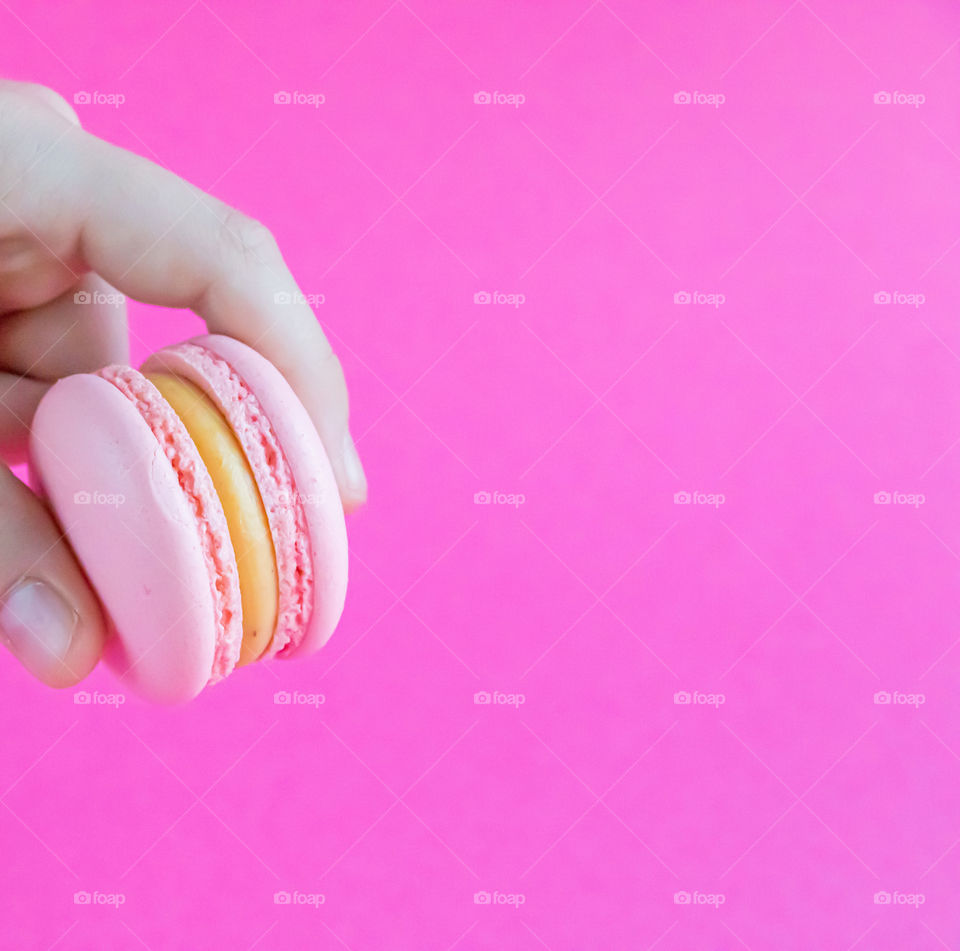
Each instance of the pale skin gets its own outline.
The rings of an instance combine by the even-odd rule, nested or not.
[[[40,399],[56,378],[129,361],[126,309],[116,304],[117,293],[152,304],[195,310],[212,332],[230,335],[254,347],[280,369],[308,409],[331,460],[345,509],[351,511],[366,501],[366,480],[348,428],[348,397],[341,365],[266,228],[162,168],[84,132],[71,106],[55,92],[37,85],[0,81],[0,458],[11,465],[25,461],[30,422]],[[25,578],[51,586],[75,613],[73,633],[62,653],[0,632],[0,637],[30,672],[50,686],[67,687],[83,679],[99,660],[106,634],[102,611],[49,510],[4,465],[0,463],[0,598]],[[90,291],[94,301],[77,304],[77,291]]]

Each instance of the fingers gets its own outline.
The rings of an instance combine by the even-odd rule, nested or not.
[[[103,615],[61,533],[42,504],[10,471],[0,465],[0,523],[3,527],[0,548],[0,642],[37,678],[53,687],[66,687],[77,683],[87,675],[100,657],[105,636]]]
[[[0,365],[3,369],[42,380],[53,381],[68,374],[93,371],[111,363],[128,363],[129,355],[125,299],[99,276],[88,273],[79,283],[45,304],[0,318]]]
[[[88,274],[76,285],[46,304],[4,316],[0,321],[0,364],[4,369],[39,379],[51,381],[72,373],[93,371],[111,363],[127,362],[129,358],[125,298],[97,275]]]
[[[41,398],[49,387],[47,383],[7,373],[0,372],[0,459],[4,460],[10,465],[19,465],[27,460],[29,430],[32,419]]]
[[[346,508],[354,508],[366,499],[366,480],[348,429],[348,400],[342,369],[312,311],[296,285],[271,234],[263,227],[158,166],[88,135],[47,109],[17,120],[30,125],[30,135],[47,154],[32,164],[0,206],[0,240],[28,221],[34,237],[63,267],[92,269],[125,294],[145,302],[173,307],[190,307],[202,317],[211,331],[230,335],[257,349],[280,369],[303,401],[326,447]],[[4,180],[13,168],[27,163],[3,155],[5,135],[0,135],[0,196],[5,195]]]

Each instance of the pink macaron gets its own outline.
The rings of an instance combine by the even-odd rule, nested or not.
[[[111,632],[104,658],[131,690],[156,702],[184,702],[232,672],[245,655],[260,658],[303,656],[320,648],[330,637],[342,613],[347,583],[347,544],[344,516],[330,464],[308,413],[278,370],[254,350],[231,338],[211,334],[163,350],[149,358],[140,369],[114,367],[61,379],[44,396],[34,418],[30,450],[34,473],[109,617]],[[250,629],[254,616],[269,620]]]

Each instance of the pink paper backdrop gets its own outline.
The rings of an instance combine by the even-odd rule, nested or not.
[[[960,265],[960,14],[952,2],[703,2],[363,0],[359,2],[31,3],[0,1],[2,72],[62,91],[124,95],[122,105],[77,104],[86,128],[164,164],[270,225],[341,355],[352,391],[354,427],[371,482],[370,505],[350,522],[352,582],[345,618],[329,649],[311,661],[245,670],[182,710],[109,703],[118,685],[99,670],[78,695],[41,689],[7,659],[0,663],[0,943],[6,948],[639,949],[960,949],[960,649],[958,643]],[[132,305],[135,357],[200,329],[196,317]]]

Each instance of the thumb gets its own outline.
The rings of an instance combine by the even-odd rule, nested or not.
[[[105,628],[103,613],[62,533],[41,501],[5,466],[0,465],[0,593],[0,640],[31,674],[53,687],[69,687],[82,680],[97,663],[103,647]]]

